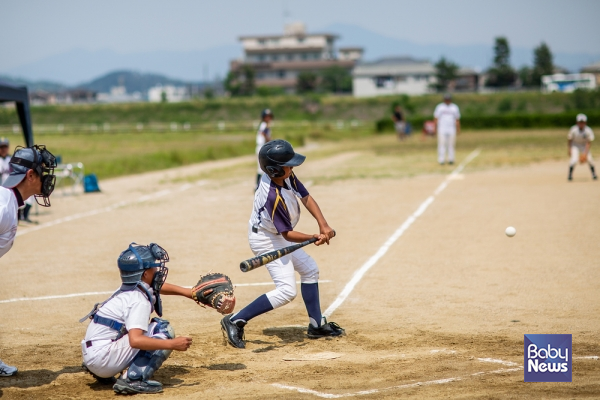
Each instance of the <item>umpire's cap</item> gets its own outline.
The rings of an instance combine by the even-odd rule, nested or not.
[[[5,137],[0,137],[0,147],[5,146],[9,146],[9,139]]]
[[[41,164],[41,156],[38,151],[33,148],[21,148],[15,152],[15,153],[11,159],[10,165],[11,171],[9,176],[1,185],[8,188],[14,188],[24,179],[27,173],[31,168],[25,165],[17,164],[17,160],[22,158],[25,162],[21,164]]]

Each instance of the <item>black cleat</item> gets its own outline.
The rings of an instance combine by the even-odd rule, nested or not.
[[[568,181],[572,181],[572,176],[568,176]]]
[[[593,180],[597,180],[598,178],[595,174],[593,177]]]
[[[454,161],[449,161],[448,163],[449,165],[453,165],[454,163]]]
[[[244,326],[246,325],[243,321],[239,321],[235,323],[230,320],[231,314],[224,317],[221,321],[221,325],[223,333],[227,340],[229,344],[236,348],[240,348],[241,349],[245,348],[244,333]]]
[[[86,365],[82,363],[82,369],[96,379],[98,383],[106,385],[114,385],[117,381],[117,380],[114,376],[106,378],[101,377],[95,374],[88,369]]]
[[[140,380],[134,380],[119,378],[116,382],[113,387],[114,392],[118,394],[146,394],[161,393],[163,390],[162,384],[159,382],[151,380],[144,381]]]
[[[315,327],[310,323],[308,327],[307,334],[308,338],[312,339],[316,339],[324,337],[333,337],[345,335],[345,330],[338,325],[337,323],[333,322],[328,322],[325,318],[324,320],[325,323],[319,327]]]

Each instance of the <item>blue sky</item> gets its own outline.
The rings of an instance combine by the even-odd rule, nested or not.
[[[425,0],[419,1],[357,0],[240,0],[208,1],[104,0],[100,1],[62,0],[43,1],[37,0],[0,0],[0,73],[47,57],[77,49],[92,51],[109,50],[123,54],[162,50],[175,51],[201,50],[217,46],[236,44],[238,36],[246,34],[281,33],[284,22],[284,10],[288,10],[288,20],[302,20],[312,32],[336,23],[356,25],[391,38],[406,40],[419,44],[445,44],[454,45],[485,44],[491,47],[494,37],[501,35],[507,36],[512,46],[532,48],[545,40],[553,51],[600,54],[600,1],[588,0],[504,0],[500,1],[478,0]]]

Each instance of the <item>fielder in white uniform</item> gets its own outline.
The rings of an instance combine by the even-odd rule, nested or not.
[[[0,140],[0,184],[5,181],[8,177],[10,173],[10,161],[11,157],[9,153],[9,140],[3,136]]]
[[[580,156],[585,156],[584,161],[588,163],[593,179],[597,181],[597,176],[595,172],[595,167],[590,149],[594,138],[594,134],[591,128],[587,127],[587,116],[584,114],[578,114],[576,117],[576,125],[572,126],[568,134],[568,152],[570,160],[568,180],[572,181],[572,174],[575,166],[580,160]]]
[[[144,246],[131,243],[129,248],[121,253],[117,262],[123,284],[110,298],[100,304],[96,304],[90,313],[79,321],[92,320],[81,343],[84,368],[89,372],[101,383],[112,384],[115,392],[119,394],[157,393],[162,391],[162,384],[151,379],[155,372],[169,356],[172,350],[187,351],[193,340],[187,337],[176,337],[172,328],[168,321],[160,318],[149,318],[153,311],[162,317],[162,304],[160,295],[178,295],[192,299],[191,290],[165,282],[168,272],[165,263],[169,261],[168,253],[161,247],[154,243]],[[121,374],[118,379],[113,378],[117,374]]]
[[[264,145],[260,152],[259,157],[262,169],[265,173],[255,194],[254,204],[248,227],[249,247],[257,255],[314,238],[319,239],[314,243],[318,246],[327,242],[334,236],[334,232],[325,219],[318,205],[292,171],[293,167],[302,164],[305,157],[294,152],[291,144],[283,140],[274,140]],[[274,290],[262,295],[237,313],[224,317],[220,323],[229,343],[235,348],[245,348],[244,333],[244,326],[253,318],[291,302],[297,295],[295,272],[299,272],[301,283],[301,291],[309,319],[308,338],[316,338],[344,335],[344,330],[334,322],[327,322],[321,313],[318,285],[319,271],[317,264],[302,248],[265,265],[276,287]],[[311,235],[293,230],[300,218],[300,201],[317,221],[320,233]]]
[[[18,208],[24,205],[23,199],[33,195],[44,200],[41,205],[50,205],[49,198],[53,190],[55,177],[52,172],[56,164],[54,157],[42,146],[34,146],[30,148],[18,148],[10,162],[10,172],[0,187],[0,257],[4,256],[12,247],[16,235],[18,224]],[[4,364],[0,359],[0,377],[8,377],[17,373],[17,368]]]
[[[444,95],[444,101],[436,106],[434,113],[434,122],[436,130],[438,143],[438,161],[441,166],[446,162],[446,152],[448,164],[453,164],[455,159],[455,147],[456,135],[460,133],[460,120],[461,116],[458,106],[453,103],[450,95]]]
[[[260,163],[258,159],[259,152],[263,145],[271,140],[271,134],[270,123],[274,117],[273,112],[269,109],[264,109],[261,114],[261,118],[262,120],[258,127],[256,139],[256,146],[255,151],[257,159],[258,166],[257,173],[257,177],[255,190],[257,190],[259,186],[263,172],[260,166]]]

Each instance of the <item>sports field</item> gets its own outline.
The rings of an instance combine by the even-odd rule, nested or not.
[[[177,334],[191,336],[195,342],[187,352],[174,352],[155,377],[166,386],[162,398],[308,399],[313,398],[598,398],[600,391],[600,309],[599,182],[592,181],[586,166],[576,168],[573,182],[567,183],[566,130],[467,132],[458,138],[458,165],[441,167],[435,161],[434,143],[415,137],[402,144],[389,134],[334,142],[306,140],[307,163],[295,169],[338,234],[331,245],[307,249],[321,268],[321,302],[330,319],[345,328],[348,336],[331,340],[310,340],[305,337],[307,318],[302,299],[255,319],[246,328],[247,349],[225,347],[220,329],[220,314],[184,299],[164,297],[165,317],[171,321]],[[239,308],[274,287],[265,268],[242,274],[238,263],[252,255],[247,243],[247,222],[252,206],[255,160],[250,155],[100,181],[102,193],[76,196],[53,194],[53,206],[34,217],[41,224],[20,226],[14,249],[2,258],[3,276],[0,288],[0,359],[20,369],[18,376],[0,379],[0,397],[11,399],[115,398],[111,386],[101,386],[81,370],[81,342],[87,325],[76,322],[120,285],[116,257],[131,242],[157,242],[168,250],[171,258],[168,282],[186,286],[194,285],[199,275],[210,270],[227,273],[235,283]],[[523,378],[523,335],[533,333],[568,333],[573,335],[573,383],[524,383]],[[297,230],[311,232],[317,229],[306,211]],[[515,238],[507,238],[503,232],[510,224],[518,229]]]

